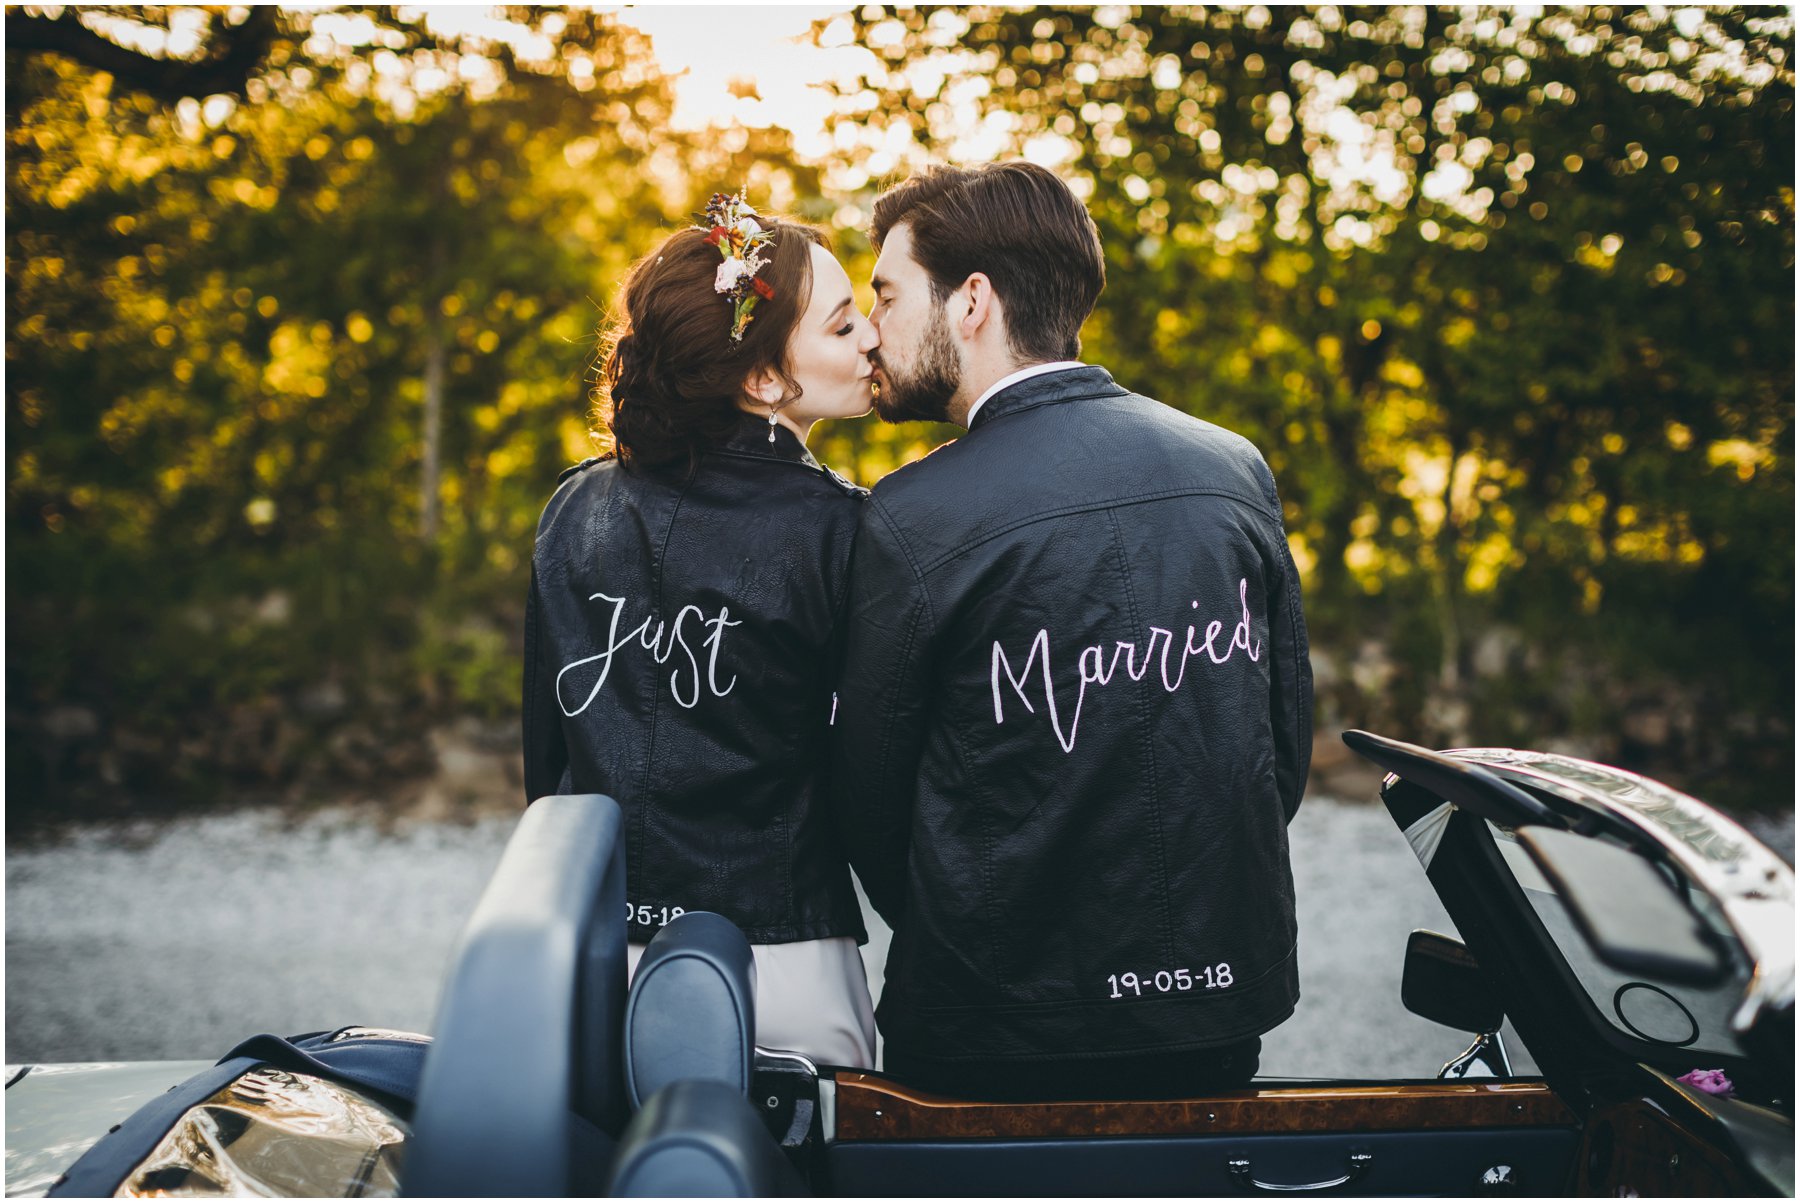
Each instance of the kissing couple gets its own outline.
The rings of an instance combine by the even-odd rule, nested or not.
[[[598,431],[610,451],[564,472],[538,524],[525,629],[523,733],[527,800],[566,792],[609,794],[624,811],[631,967],[659,930],[687,911],[723,914],[749,938],[756,968],[756,1042],[837,1066],[874,1068],[878,1015],[886,1073],[920,1089],[972,1099],[1168,1098],[1243,1085],[1257,1071],[1261,1036],[1289,1017],[1298,998],[1295,907],[1287,835],[1310,765],[1312,688],[1299,586],[1272,472],[1245,438],[1131,391],[1080,358],[1080,331],[1104,287],[1106,257],[1094,221],[1058,175],[1023,160],[973,168],[935,168],[891,188],[874,205],[874,311],[864,316],[823,232],[716,194],[701,225],[671,234],[626,277],[597,392]],[[805,446],[816,422],[867,413],[955,424],[967,433],[865,491],[822,465]],[[851,872],[894,935],[879,1010],[872,1008],[859,946],[868,939]]]

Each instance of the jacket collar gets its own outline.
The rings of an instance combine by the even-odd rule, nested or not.
[[[1016,383],[989,397],[979,408],[970,427],[971,431],[981,428],[1002,417],[1040,405],[1103,395],[1125,395],[1126,391],[1116,384],[1105,369],[1089,364],[1032,377]]]
[[[719,445],[718,450],[753,457],[801,463],[814,468],[820,467],[817,460],[787,427],[778,423],[773,427],[774,441],[770,441],[771,427],[767,419],[744,412],[728,437]]]

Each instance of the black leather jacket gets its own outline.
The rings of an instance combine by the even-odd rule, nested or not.
[[[629,938],[641,942],[682,911],[711,910],[732,919],[753,943],[781,943],[844,935],[867,939],[843,853],[823,811],[823,783],[851,548],[865,492],[820,466],[790,432],[747,416],[727,444],[706,453],[695,470],[672,479],[625,469],[614,460],[591,460],[564,474],[539,523],[525,630],[524,741],[526,801],[558,792],[600,792],[619,800],[626,820]]]
[[[1298,999],[1295,916],[1286,827],[1299,804],[1310,760],[1312,687],[1299,589],[1273,476],[1246,439],[1120,388],[1104,370],[1085,366],[1029,378],[988,399],[967,435],[881,481],[867,505],[855,553],[845,668],[834,740],[833,810],[869,899],[895,930],[878,1017],[889,1047],[916,1060],[987,1061],[1203,1048],[1257,1036],[1285,1020]]]

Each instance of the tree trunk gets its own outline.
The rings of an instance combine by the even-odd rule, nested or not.
[[[1436,539],[1437,579],[1437,603],[1441,641],[1439,686],[1446,697],[1456,697],[1461,687],[1462,637],[1460,628],[1458,599],[1461,569],[1457,548],[1459,529],[1455,515],[1454,484],[1462,456],[1460,448],[1453,446],[1442,497],[1444,515]]]
[[[441,238],[433,242],[431,259],[433,271],[428,295],[432,297],[424,326],[426,343],[422,431],[420,538],[426,545],[434,542],[438,532],[440,516],[441,436],[446,349],[440,292],[444,284],[444,251]]]
[[[439,520],[441,420],[445,362],[445,346],[441,328],[434,322],[427,326],[426,364],[424,382],[423,446],[421,474],[421,506],[420,535],[422,540],[428,543],[434,540],[438,532]]]
[[[1442,494],[1444,513],[1435,542],[1435,598],[1441,643],[1438,679],[1430,699],[1430,722],[1444,743],[1463,747],[1469,743],[1472,715],[1469,701],[1465,694],[1464,658],[1465,652],[1460,605],[1462,569],[1458,548],[1461,527],[1457,518],[1454,497],[1456,477],[1464,454],[1461,442],[1453,433],[1449,469]]]

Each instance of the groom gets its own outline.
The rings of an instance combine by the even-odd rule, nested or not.
[[[1261,1035],[1285,1020],[1298,1000],[1295,910],[1285,826],[1298,808],[1311,754],[1311,679],[1299,590],[1272,473],[1244,438],[1120,387],[1104,369],[1079,363],[1079,332],[1105,283],[1099,235],[1081,203],[1053,173],[1018,160],[971,170],[939,168],[894,187],[874,207],[878,408],[884,419],[955,421],[969,433],[880,482],[867,505],[855,552],[833,779],[835,818],[870,900],[895,931],[879,1013],[888,1071],[911,1085],[964,1098],[1173,1097],[1239,1086],[1257,1071]]]

